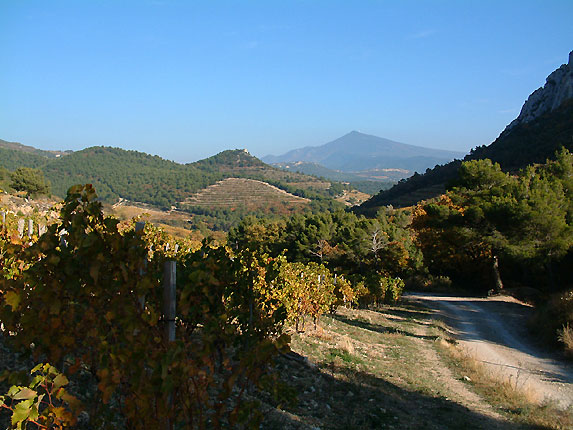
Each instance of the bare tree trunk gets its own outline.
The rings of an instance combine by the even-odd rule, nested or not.
[[[494,254],[493,259],[493,268],[492,266],[494,276],[495,284],[495,290],[496,292],[500,292],[503,288],[503,284],[500,275],[499,271],[499,267],[498,256]]]

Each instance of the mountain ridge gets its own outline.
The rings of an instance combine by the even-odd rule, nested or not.
[[[353,173],[371,169],[386,169],[391,168],[404,169],[410,171],[422,171],[437,164],[465,155],[460,152],[428,148],[403,143],[384,138],[355,131],[351,132],[323,145],[298,148],[277,156],[270,155],[260,158],[267,163],[279,163],[300,161],[317,163],[330,169]]]

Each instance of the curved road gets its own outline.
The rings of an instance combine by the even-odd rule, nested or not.
[[[411,293],[403,295],[405,299],[421,304],[440,313],[451,328],[455,330],[457,339],[462,347],[472,356],[483,363],[501,380],[509,380],[512,385],[530,391],[538,401],[550,400],[555,402],[562,408],[573,406],[573,364],[561,360],[555,355],[543,350],[532,342],[527,332],[526,321],[533,311],[531,307],[507,296],[484,298],[452,297],[423,293]]]

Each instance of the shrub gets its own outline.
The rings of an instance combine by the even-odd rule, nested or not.
[[[358,303],[361,307],[365,307],[369,305],[393,304],[400,298],[405,286],[404,281],[400,278],[386,277],[374,274],[375,275],[366,276],[361,279],[355,279],[355,286],[354,288]]]
[[[573,289],[563,293],[554,295],[544,304],[538,308],[530,323],[530,328],[536,332],[540,338],[546,342],[556,345],[560,342],[568,355],[573,355]]]
[[[573,358],[573,327],[567,322],[559,332],[558,339],[564,344],[565,352],[568,357]]]
[[[383,290],[383,302],[389,304],[393,304],[397,302],[401,295],[404,289],[404,281],[400,278],[385,277],[380,280],[381,285]]]

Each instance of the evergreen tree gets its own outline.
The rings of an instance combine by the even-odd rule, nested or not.
[[[11,187],[18,191],[25,191],[27,195],[48,194],[50,191],[50,184],[46,181],[42,172],[37,169],[25,167],[22,167],[15,170],[11,175]]]

